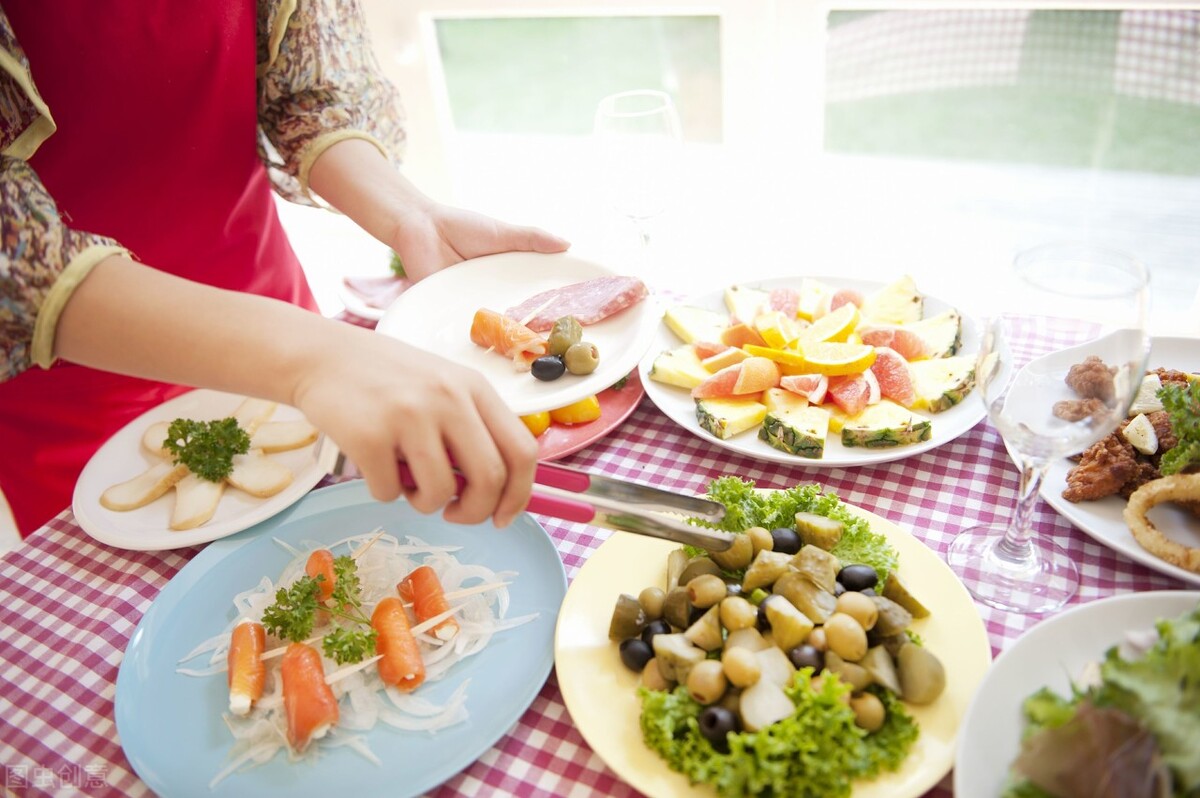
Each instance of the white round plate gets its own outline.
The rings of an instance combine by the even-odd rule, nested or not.
[[[839,468],[883,463],[918,455],[951,441],[974,427],[987,413],[974,391],[959,404],[941,413],[933,414],[915,413],[932,420],[931,436],[929,440],[912,445],[875,449],[842,446],[839,434],[828,434],[823,459],[812,459],[790,454],[774,448],[758,438],[758,426],[727,440],[718,439],[700,427],[696,417],[695,403],[688,390],[654,381],[648,376],[654,360],[661,352],[679,347],[683,343],[664,323],[660,323],[649,350],[639,366],[647,394],[662,412],[682,427],[716,446],[753,458],[789,465],[817,468]],[[979,324],[959,307],[962,323],[960,355],[973,355],[977,352],[980,332]],[[723,289],[684,300],[680,304],[727,312]],[[884,283],[829,277],[815,277],[821,281],[838,288],[849,288],[868,294],[882,287]],[[738,281],[739,285],[768,290],[783,287],[800,288],[801,276],[747,281]],[[924,297],[926,318],[955,307],[926,293]]]
[[[1076,464],[1066,458],[1051,464],[1041,487],[1042,497],[1064,517],[1095,540],[1133,560],[1160,572],[1200,586],[1200,575],[1162,560],[1140,546],[1122,517],[1126,501],[1119,496],[1112,496],[1096,501],[1074,503],[1062,498],[1068,472]],[[1154,337],[1148,368],[1164,368],[1200,373],[1200,338]],[[1148,516],[1159,530],[1172,539],[1186,546],[1200,547],[1200,518],[1171,504],[1163,504],[1152,509]]]
[[[973,697],[960,730],[954,773],[954,794],[960,796],[1000,796],[1008,777],[1009,768],[1019,752],[1023,726],[1022,703],[1028,696],[1045,686],[1067,698],[1071,693],[1071,683],[1089,663],[1101,660],[1108,648],[1122,642],[1123,633],[1151,628],[1157,620],[1180,616],[1200,603],[1200,591],[1160,591],[1114,596],[1073,607],[1033,627],[998,656]]]
[[[716,792],[707,785],[692,785],[644,744],[639,722],[641,706],[637,693],[640,677],[622,665],[617,644],[607,637],[613,605],[620,593],[636,595],[645,587],[665,582],[667,556],[678,543],[616,531],[589,558],[573,579],[560,609],[555,638],[556,673],[565,704],[585,740],[607,765],[637,790],[652,798],[715,798]],[[942,696],[927,706],[906,706],[920,728],[920,736],[899,769],[853,785],[853,798],[917,798],[935,786],[950,771],[961,721],[971,698],[991,663],[991,650],[982,619],[965,587],[935,552],[905,530],[882,517],[848,504],[846,510],[868,521],[873,532],[884,534],[900,556],[899,572],[921,601],[932,609],[932,616],[914,622],[913,629],[946,666],[947,684]]]
[[[375,330],[482,372],[513,412],[523,415],[559,408],[600,393],[634,370],[652,340],[660,315],[651,296],[608,318],[584,328],[584,340],[596,344],[601,358],[594,373],[582,377],[569,374],[550,382],[539,381],[527,371],[517,371],[509,359],[472,343],[469,332],[475,312],[483,307],[501,313],[540,292],[599,277],[617,274],[610,267],[569,254],[506,253],[465,261],[429,276],[406,291],[388,308]]]
[[[170,529],[169,522],[175,499],[174,489],[142,508],[124,512],[111,511],[100,505],[99,496],[109,487],[137,476],[160,460],[142,449],[141,437],[152,423],[180,418],[209,420],[229,417],[245,398],[241,396],[201,388],[182,395],[153,408],[129,423],[108,440],[91,458],[76,482],[71,509],[82,529],[99,542],[119,548],[135,550],[163,550],[199,545],[238,532],[273,516],[302,498],[325,474],[316,461],[317,443],[292,451],[268,455],[292,470],[295,477],[289,486],[273,497],[261,499],[227,487],[212,519],[195,529],[180,531]],[[288,421],[304,418],[295,408],[279,404],[269,421]]]

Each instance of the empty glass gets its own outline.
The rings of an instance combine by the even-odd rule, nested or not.
[[[1144,265],[1130,255],[1091,244],[1049,244],[1021,252],[1015,259],[1018,310],[986,320],[976,369],[977,393],[1021,472],[1017,506],[1002,524],[973,526],[961,532],[952,543],[946,559],[976,599],[995,607],[1014,612],[1043,613],[1059,608],[1074,595],[1079,583],[1078,569],[1066,551],[1052,541],[1034,535],[1033,517],[1043,476],[1051,460],[1079,453],[1112,432],[1125,417],[1140,385],[1149,352],[1146,318],[1148,279]],[[1046,351],[1050,353],[1030,358],[1027,353]]]

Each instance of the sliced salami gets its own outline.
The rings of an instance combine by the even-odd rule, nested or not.
[[[648,294],[648,289],[640,279],[629,276],[606,276],[544,291],[505,311],[506,316],[525,325],[534,331],[543,332],[550,330],[558,318],[569,315],[574,316],[581,325],[594,324],[637,303]]]

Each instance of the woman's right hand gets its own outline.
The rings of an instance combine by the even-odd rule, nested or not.
[[[478,372],[392,339],[335,321],[328,344],[320,347],[296,382],[293,402],[313,424],[326,433],[361,471],[373,498],[388,502],[404,494],[417,510],[428,514],[445,506],[443,517],[450,522],[474,524],[491,517],[496,526],[505,527],[524,509],[530,497],[537,455],[536,440]],[[406,461],[418,487],[406,491],[400,481],[396,461]],[[466,486],[459,496],[452,464],[465,476]]]

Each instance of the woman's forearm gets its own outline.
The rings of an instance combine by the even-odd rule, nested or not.
[[[175,277],[117,255],[100,262],[77,288],[61,314],[55,338],[55,354],[65,360],[123,374],[253,395],[293,404],[297,377],[331,334],[328,321],[303,309],[276,300],[210,287]],[[354,331],[346,324],[347,330],[334,329],[340,335]]]

